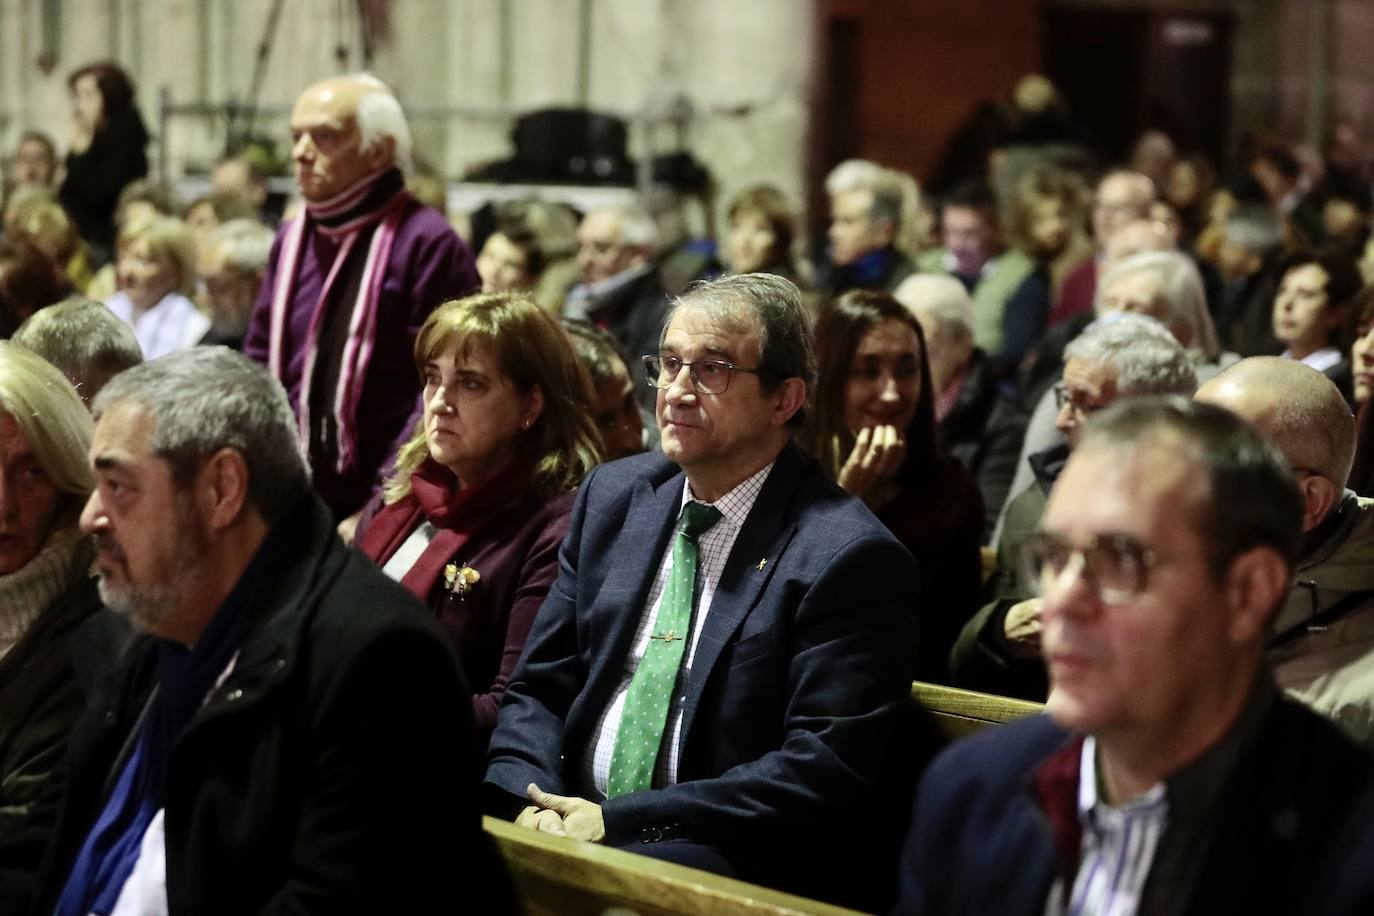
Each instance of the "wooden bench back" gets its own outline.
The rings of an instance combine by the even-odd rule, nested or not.
[[[933,717],[942,735],[951,741],[988,727],[1012,721],[1016,719],[1040,713],[1043,709],[1043,704],[918,681],[912,685],[912,698]]]
[[[819,916],[857,916],[856,912],[705,872],[607,847],[538,832],[488,817],[483,824],[506,862],[526,916],[600,916],[604,913],[647,916],[730,914],[781,916],[810,913]]]

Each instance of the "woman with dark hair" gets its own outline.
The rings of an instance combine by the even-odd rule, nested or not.
[[[922,629],[917,656],[917,677],[927,680],[948,680],[946,658],[960,629],[977,605],[981,574],[982,503],[977,487],[964,468],[944,455],[937,441],[933,391],[924,336],[910,312],[888,293],[854,290],[840,297],[820,318],[815,329],[819,378],[802,443],[833,475],[842,488],[864,501],[917,559],[923,578]]]
[[[569,528],[569,515],[577,486],[602,457],[602,440],[590,413],[592,386],[562,328],[526,295],[490,292],[446,303],[430,314],[416,338],[415,355],[423,386],[423,417],[396,456],[394,473],[359,523],[356,543],[383,571],[430,605],[451,637],[472,690],[475,725],[486,736],[494,727],[504,691],[534,619],[558,572],[558,549]]]
[[[1357,264],[1347,256],[1333,253],[1317,254],[1306,250],[1288,257],[1280,269],[1280,282],[1273,306],[1272,319],[1275,338],[1285,347],[1282,356],[1299,360],[1323,373],[1335,383],[1348,400],[1352,400],[1351,363],[1346,352],[1345,329],[1350,320],[1349,308],[1364,284]]]
[[[60,196],[61,203],[76,223],[80,234],[90,248],[94,264],[101,265],[111,260],[115,236],[114,213],[121,192],[129,183],[146,175],[148,166],[145,149],[150,138],[134,102],[134,88],[127,74],[112,62],[98,62],[77,69],[68,77],[74,125]]]
[[[0,241],[0,338],[8,339],[23,321],[39,309],[52,305],[68,293],[59,269],[40,249],[24,240],[17,238]]]

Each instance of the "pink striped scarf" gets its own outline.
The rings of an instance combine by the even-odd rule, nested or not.
[[[327,201],[306,204],[306,212],[285,227],[271,304],[269,369],[278,378],[283,380],[286,361],[285,338],[300,255],[307,231],[316,231],[340,243],[314,308],[304,344],[307,348],[297,405],[298,427],[303,447],[309,452],[311,390],[318,353],[318,340],[323,317],[340,274],[366,228],[378,225],[370,240],[357,298],[352,305],[348,335],[333,401],[338,447],[336,470],[342,474],[353,467],[357,445],[357,414],[359,394],[375,348],[377,315],[383,281],[408,197],[403,188],[380,205],[338,222],[339,217],[358,207],[389,172],[381,172]]]

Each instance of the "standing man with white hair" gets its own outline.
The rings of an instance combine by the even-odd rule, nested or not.
[[[638,401],[651,412],[654,407],[654,391],[645,380],[642,356],[656,354],[667,298],[655,261],[658,245],[658,229],[649,213],[635,204],[618,204],[588,211],[577,229],[578,259],[583,281],[570,290],[563,317],[588,321],[611,334],[626,354]]]
[[[244,353],[266,365],[286,388],[311,465],[315,487],[345,530],[373,493],[381,467],[410,429],[420,390],[411,355],[416,332],[434,306],[477,290],[480,284],[471,253],[438,212],[419,203],[405,191],[402,173],[411,159],[411,137],[402,109],[393,94],[376,77],[360,74],[329,79],[311,86],[299,97],[291,116],[295,175],[305,206],[302,216],[285,224],[276,239],[244,343]]]

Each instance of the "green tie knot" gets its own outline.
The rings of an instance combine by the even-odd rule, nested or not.
[[[707,504],[689,500],[683,507],[678,531],[689,540],[695,543],[698,537],[712,527],[721,517],[722,513],[715,507]]]

